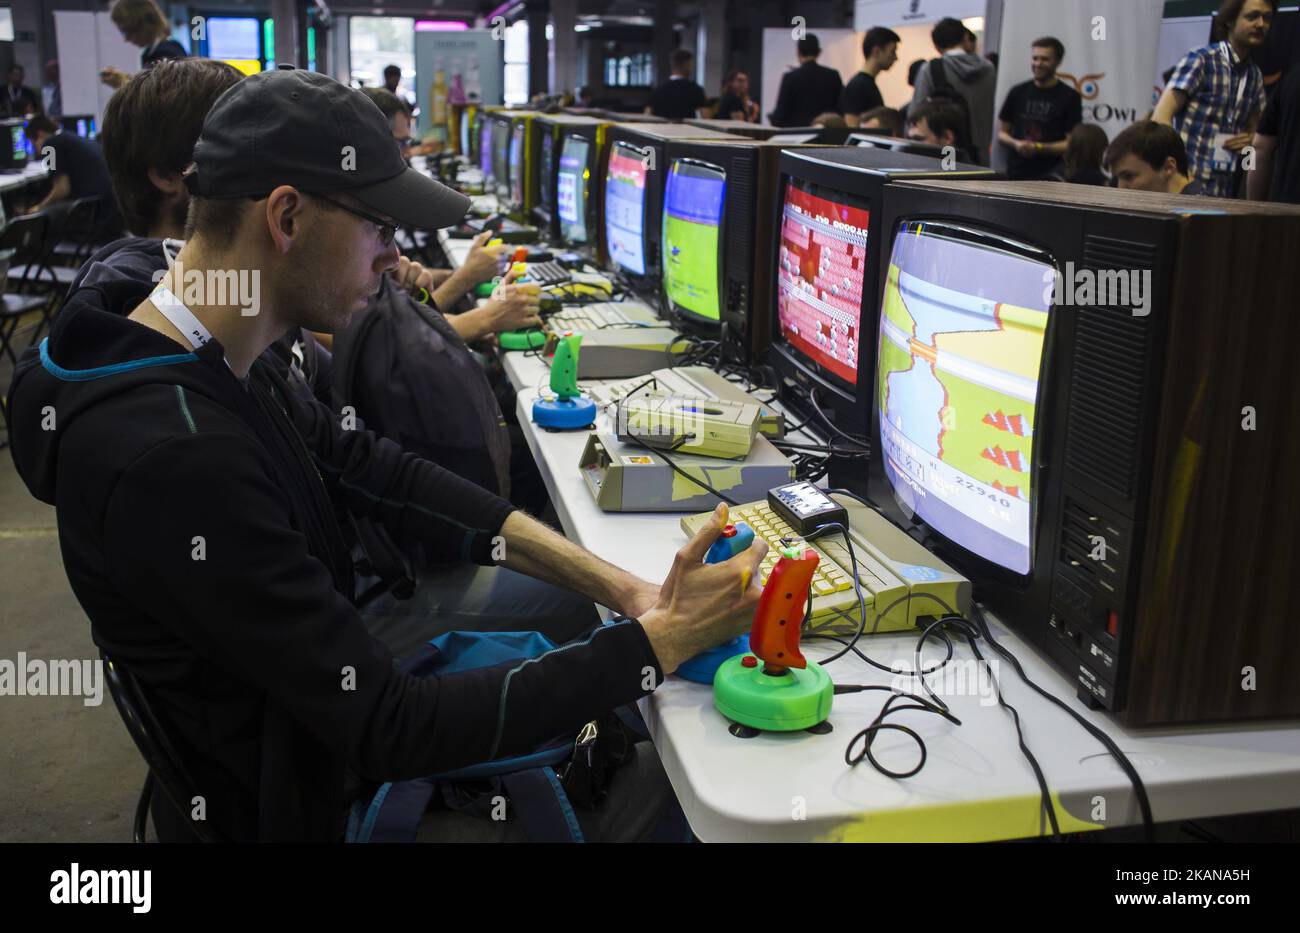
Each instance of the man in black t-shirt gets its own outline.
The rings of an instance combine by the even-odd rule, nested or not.
[[[887,27],[872,27],[865,35],[862,46],[865,63],[863,69],[849,81],[841,96],[841,110],[848,125],[855,127],[860,125],[860,116],[885,105],[876,82],[876,75],[891,68],[897,60],[897,50],[900,39],[899,35]]]
[[[656,88],[652,94],[645,112],[665,119],[682,120],[696,117],[700,108],[706,104],[707,96],[701,86],[690,78],[694,61],[694,54],[684,48],[673,51],[671,58],[672,75],[669,80]]]
[[[1033,42],[1031,64],[1034,79],[1012,87],[999,113],[1000,127],[998,138],[1009,150],[1007,176],[1012,179],[1043,179],[1058,170],[1067,146],[1067,138],[1071,130],[1082,121],[1082,101],[1078,92],[1059,80],[1056,73],[1065,53],[1063,43],[1052,37],[1044,37]]]
[[[1293,65],[1274,90],[1253,138],[1257,159],[1254,169],[1247,174],[1248,199],[1300,204],[1300,66]]]
[[[106,231],[120,232],[122,224],[103,153],[97,143],[60,130],[47,116],[39,115],[28,121],[27,132],[38,159],[45,159],[44,149],[49,148],[51,157],[49,162],[51,185],[50,193],[32,208],[33,212],[42,210],[60,201],[98,195],[101,199],[99,228]]]

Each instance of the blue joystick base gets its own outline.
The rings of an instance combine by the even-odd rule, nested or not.
[[[564,399],[539,399],[534,402],[532,413],[532,419],[538,426],[553,430],[569,430],[584,429],[595,422],[597,407],[592,399],[579,397]]]
[[[737,655],[749,653],[750,649],[749,637],[747,633],[697,655],[680,665],[676,671],[677,675],[692,682],[711,685],[714,681],[716,673],[724,662]]]
[[[679,666],[675,672],[678,676],[696,683],[712,684],[718,669],[726,660],[750,651],[749,637],[746,633],[693,657]],[[711,547],[705,558],[705,563],[720,563],[749,548],[755,537],[754,530],[743,521],[724,527],[723,532]]]

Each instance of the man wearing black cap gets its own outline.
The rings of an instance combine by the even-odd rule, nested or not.
[[[684,659],[745,629],[757,602],[761,545],[725,564],[702,565],[724,515],[681,550],[661,588],[599,560],[473,484],[335,417],[326,409],[250,376],[262,352],[291,326],[333,331],[364,306],[383,273],[398,266],[392,226],[440,227],[460,220],[467,200],[406,167],[377,108],[362,95],[314,72],[275,71],[251,76],[221,95],[206,119],[187,181],[194,196],[186,244],[161,282],[82,289],[65,304],[46,340],[19,363],[10,392],[11,449],[20,474],[37,497],[56,506],[66,569],[100,648],[142,684],[203,804],[182,812],[156,797],[155,824],[161,838],[185,838],[198,818],[216,835],[243,840],[338,840],[356,785],[423,775],[527,751],[649,691]],[[339,505],[444,559],[504,565],[578,592],[629,617],[533,661],[420,680],[396,670],[390,653],[366,632],[351,602],[352,564],[337,522]]]
[[[821,51],[818,37],[808,33],[805,38],[797,40],[799,66],[783,75],[775,109],[770,115],[772,124],[779,127],[808,126],[819,116],[828,113],[841,113],[842,79],[838,72],[816,63]]]

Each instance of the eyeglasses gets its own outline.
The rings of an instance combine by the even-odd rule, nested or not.
[[[386,247],[393,243],[397,228],[396,224],[381,219],[364,211],[355,208],[322,194],[312,192],[313,196],[329,203],[336,207],[376,225],[379,229],[379,235],[382,245]]]

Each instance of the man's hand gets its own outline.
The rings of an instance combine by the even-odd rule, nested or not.
[[[428,270],[418,263],[399,255],[398,267],[393,276],[397,283],[419,300],[422,290],[431,295],[438,284],[432,270]]]
[[[129,75],[114,67],[110,66],[101,70],[99,74],[101,82],[110,87],[116,89],[123,87],[130,79]]]
[[[1032,157],[1036,151],[1036,147],[1034,142],[1029,140],[1017,140],[1015,147],[1018,154],[1022,157]]]
[[[487,312],[494,332],[523,329],[540,325],[540,286],[534,283],[515,284],[518,274],[512,267],[503,278],[484,307]]]
[[[1233,152],[1239,152],[1247,146],[1251,144],[1253,137],[1252,133],[1247,132],[1232,136],[1223,142],[1224,148]]]
[[[507,248],[503,243],[493,247],[485,245],[494,235],[493,231],[484,231],[472,240],[470,249],[461,267],[463,274],[472,287],[497,275],[500,267],[499,260]]]
[[[720,505],[715,510],[708,524],[677,553],[673,566],[660,591],[660,597],[654,608],[639,617],[664,674],[671,673],[682,663],[695,655],[742,633],[750,627],[760,596],[759,569],[769,547],[757,538],[749,549],[723,563],[707,565],[702,561],[721,532],[726,518],[726,506]]]

